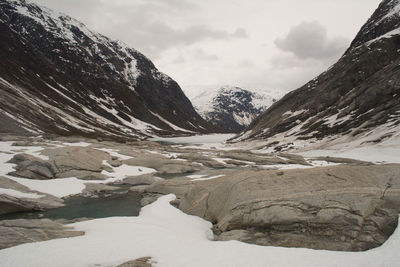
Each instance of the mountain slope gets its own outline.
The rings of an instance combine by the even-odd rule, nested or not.
[[[222,128],[228,132],[240,132],[253,121],[252,120],[266,110],[276,100],[269,96],[254,92],[249,91],[238,87],[228,86],[223,86],[218,91],[204,92],[192,99],[193,104],[201,116],[207,121]]]
[[[66,135],[76,134],[87,136],[117,136],[142,137],[149,135],[181,134],[212,131],[212,127],[199,116],[177,83],[166,75],[158,71],[151,61],[137,51],[120,42],[111,40],[86,28],[83,24],[63,14],[20,0],[14,1],[0,0],[0,116],[7,117],[9,124],[0,126],[0,132],[16,129],[37,133],[46,133]]]
[[[293,148],[299,148],[313,144],[323,146],[338,143],[355,142],[359,145],[367,143],[377,143],[397,135],[400,121],[400,27],[400,0],[384,0],[369,20],[362,28],[344,55],[328,70],[302,87],[289,93],[259,117],[242,133],[233,140],[263,141],[266,149],[278,151]]]

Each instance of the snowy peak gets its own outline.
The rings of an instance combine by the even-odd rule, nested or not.
[[[383,0],[380,4],[378,8],[367,22],[361,29],[355,38],[351,45],[351,48],[356,48],[363,44],[367,45],[373,42],[383,38],[387,38],[391,36],[400,34],[400,0]]]
[[[151,135],[190,134],[196,132],[208,132],[213,131],[211,126],[199,116],[177,83],[165,74],[159,71],[149,59],[136,50],[119,41],[114,41],[90,30],[82,23],[66,15],[20,0],[16,1],[0,0],[0,92],[2,96],[0,100],[0,117],[14,121],[15,127],[36,133],[49,133],[67,135],[73,134],[93,136],[117,136],[140,137]],[[7,128],[0,127],[0,131],[7,131]]]
[[[231,86],[223,86],[216,91],[208,91],[204,92],[192,99],[193,104],[202,117],[211,123],[224,129],[229,132],[238,132],[242,130],[251,123],[252,120],[263,112],[276,100],[270,96],[246,90],[239,87]]]

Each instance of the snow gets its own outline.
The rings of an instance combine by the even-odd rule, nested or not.
[[[310,166],[298,164],[277,164],[273,165],[259,165],[261,168],[269,170],[270,169],[286,170],[293,169],[303,169],[314,168],[314,166]]]
[[[217,175],[203,178],[204,177],[198,178],[193,179],[193,181],[200,181],[209,180],[216,179],[221,177],[225,177],[227,175],[222,174],[221,175]]]
[[[302,109],[300,110],[298,110],[294,112],[290,111],[285,112],[282,116],[289,116],[284,119],[286,119],[297,116],[308,111],[309,110]]]
[[[7,163],[15,154],[22,153],[26,153],[38,157],[45,160],[49,160],[49,157],[39,154],[44,148],[37,146],[28,147],[20,146],[12,146],[13,142],[0,142],[0,176],[6,177],[27,187],[31,190],[49,194],[60,198],[81,193],[86,186],[85,184],[93,183],[104,184],[119,181],[129,176],[137,176],[156,172],[156,170],[149,168],[138,166],[122,165],[118,167],[113,167],[105,162],[102,163],[108,166],[114,171],[110,172],[102,170],[102,173],[110,177],[103,180],[82,180],[75,177],[51,179],[49,180],[38,180],[22,178],[6,175],[10,172],[14,171],[15,164]],[[131,157],[120,154],[113,150],[103,149],[99,149],[124,159],[132,158]],[[89,145],[89,143],[81,142],[79,143],[61,143],[65,146],[81,146],[85,147]],[[18,194],[14,192],[14,197]],[[59,147],[62,145],[56,145]]]
[[[105,170],[104,169],[101,173],[110,177],[112,177],[102,181],[90,181],[87,183],[107,183],[119,181],[130,176],[135,176],[153,173],[157,171],[156,170],[151,168],[136,166],[132,166],[124,164],[121,165],[121,166],[113,168],[113,172],[109,172]],[[105,163],[107,162],[102,163],[110,167],[112,166]]]
[[[171,143],[182,144],[186,145],[186,147],[191,148],[199,148],[208,149],[212,148],[225,149],[235,149],[231,148],[224,144],[225,141],[235,136],[234,134],[211,134],[209,135],[197,135],[185,137],[179,137],[165,138],[159,137],[150,139],[153,141]],[[188,145],[198,145],[196,146],[187,146]]]
[[[248,92],[252,94],[251,104],[252,104],[254,108],[264,110],[268,107],[272,105],[273,101],[272,93],[264,91],[258,90],[249,90],[243,89],[239,87],[224,85],[225,86],[202,87],[197,88],[197,93],[193,94],[189,93],[188,95],[193,104],[198,112],[203,118],[207,118],[209,113],[218,111],[219,105],[217,101],[217,96],[225,96],[229,98],[233,103],[240,102],[240,99],[235,99],[235,93],[240,92]],[[253,118],[253,115],[244,112],[237,114],[233,114],[235,121],[241,125],[248,126]],[[234,103],[230,105],[234,108]]]
[[[95,149],[100,150],[106,152],[112,156],[118,157],[118,158],[122,160],[125,160],[130,159],[135,157],[125,155],[118,153],[119,152],[115,149],[101,148],[97,148]]]
[[[168,267],[226,267],[249,267],[266,267],[315,267],[320,266],[329,267],[333,266],[350,267],[396,266],[400,260],[400,256],[398,252],[400,245],[400,232],[398,228],[387,242],[380,247],[364,252],[341,252],[295,248],[267,247],[248,244],[236,241],[212,241],[211,223],[194,216],[187,215],[170,205],[169,202],[175,199],[175,195],[168,195],[160,198],[155,202],[143,208],[138,217],[113,217],[86,221],[68,225],[76,230],[85,231],[85,235],[77,237],[58,239],[48,241],[24,244],[18,246],[0,250],[0,265],[4,267],[37,266],[69,266],[114,266],[130,260],[145,257],[151,257],[155,266]]]
[[[18,198],[26,198],[35,199],[40,198],[45,196],[35,193],[29,193],[21,192],[16,190],[3,188],[0,188],[0,195],[6,195]]]
[[[175,125],[168,121],[158,114],[154,113],[155,112],[150,111],[150,113],[157,117],[159,119],[163,122],[169,126],[173,129],[177,131],[187,132],[189,133],[193,133],[195,132],[185,129],[184,129]]]
[[[62,178],[47,180],[37,180],[21,178],[10,176],[6,176],[6,177],[19,183],[27,187],[32,190],[37,191],[55,196],[60,198],[81,193],[85,186],[88,181],[81,180],[76,178]]]

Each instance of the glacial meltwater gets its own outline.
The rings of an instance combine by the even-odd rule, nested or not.
[[[138,216],[140,209],[140,195],[134,192],[123,193],[108,195],[101,195],[94,197],[73,196],[65,199],[64,206],[59,208],[42,211],[36,211],[22,212],[3,215],[0,215],[0,220],[9,219],[36,219],[40,218],[59,219],[66,219],[71,220],[79,218],[102,218],[114,216]]]

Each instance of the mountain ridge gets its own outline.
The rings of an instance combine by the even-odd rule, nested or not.
[[[395,136],[400,120],[399,112],[400,108],[400,68],[400,57],[398,51],[400,36],[396,32],[400,26],[400,17],[398,12],[391,12],[399,7],[399,0],[384,0],[368,21],[361,29],[345,54],[330,68],[300,88],[289,93],[273,105],[262,115],[254,120],[249,127],[231,141],[262,141],[265,149],[273,151],[300,149],[311,146],[325,146],[329,143],[337,143],[339,139],[344,143],[359,140],[358,145],[365,143],[376,143]]]
[[[114,41],[90,30],[82,23],[65,15],[23,0],[6,1],[0,0],[0,7],[2,11],[0,17],[1,50],[0,83],[2,98],[0,108],[3,112],[3,116],[7,116],[13,120],[16,127],[24,128],[29,131],[63,135],[106,136],[116,137],[121,136],[143,138],[147,136],[158,135],[205,133],[216,130],[197,114],[190,101],[184,94],[178,84],[168,76],[158,70],[150,60],[141,53],[119,41]]]

